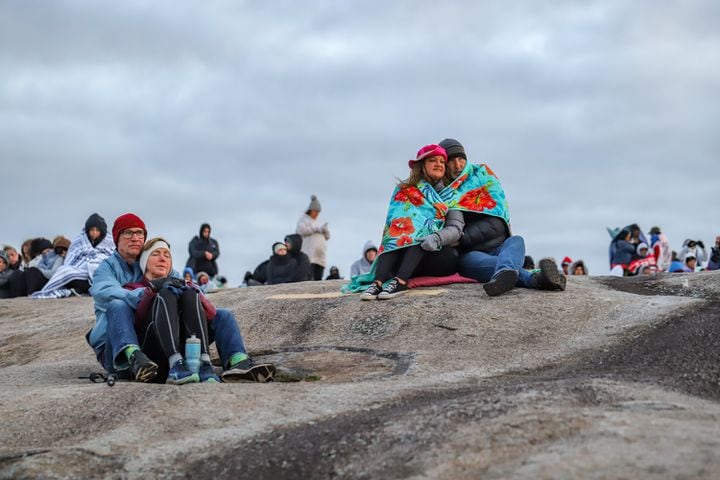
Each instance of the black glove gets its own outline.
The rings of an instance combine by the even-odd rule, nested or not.
[[[186,284],[184,280],[178,278],[168,277],[164,277],[150,281],[152,291],[157,293],[160,290],[169,286],[172,286],[178,288],[182,288],[186,286]]]
[[[702,241],[698,240],[697,243],[698,246],[703,249],[705,248],[704,245],[704,243]]]
[[[172,286],[180,289],[187,286],[186,282],[182,279],[172,277],[168,277],[165,282],[163,286],[164,287]]]

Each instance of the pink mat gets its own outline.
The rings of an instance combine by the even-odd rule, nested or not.
[[[443,277],[425,276],[410,278],[408,281],[408,288],[412,288],[444,285],[456,283],[478,283],[476,280],[462,276],[458,273],[452,275]]]

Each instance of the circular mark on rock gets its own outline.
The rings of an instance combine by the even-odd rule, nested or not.
[[[333,383],[341,383],[362,380],[384,378],[404,374],[408,369],[413,359],[413,354],[393,352],[381,352],[370,349],[335,346],[310,346],[306,347],[291,347],[252,353],[252,357],[259,361],[275,363],[277,371],[275,380],[283,382],[318,381]]]

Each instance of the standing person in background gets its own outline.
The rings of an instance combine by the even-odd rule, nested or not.
[[[367,241],[363,247],[363,253],[360,259],[356,260],[351,266],[350,273],[350,278],[367,273],[371,270],[371,266],[377,255],[378,250],[375,244],[371,241]]]
[[[195,236],[190,242],[188,247],[189,253],[189,258],[185,266],[192,268],[194,272],[204,271],[213,279],[218,273],[218,267],[216,261],[220,254],[219,245],[217,241],[210,236],[211,232],[211,226],[207,223],[203,223],[200,228],[199,235]]]
[[[649,230],[650,238],[650,247],[656,260],[658,269],[664,271],[668,270],[672,260],[671,251],[668,239],[658,226],[654,226]]]
[[[311,280],[322,280],[324,270],[326,262],[326,241],[330,239],[330,234],[327,222],[321,222],[318,218],[321,211],[321,205],[316,196],[311,194],[311,201],[306,211],[299,220],[296,229],[296,233],[302,236],[302,252],[309,257],[311,265]]]

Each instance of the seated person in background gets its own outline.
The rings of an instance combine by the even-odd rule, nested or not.
[[[636,253],[636,246],[631,241],[631,232],[627,229],[623,229],[618,234],[611,242],[611,269],[617,266],[621,266],[626,271],[630,263]]]
[[[290,282],[299,282],[313,280],[310,259],[306,254],[302,252],[303,240],[301,235],[297,234],[290,234],[285,237],[284,240],[289,257],[295,261],[295,265]]]
[[[685,268],[684,262],[679,259],[676,251],[671,251],[671,262],[667,272],[672,273],[683,272]]]
[[[9,281],[10,297],[12,298],[26,296],[42,289],[48,281],[48,275],[51,276],[59,267],[64,259],[55,253],[52,243],[46,238],[39,237],[32,240],[30,246],[30,255],[31,259],[27,266],[21,271],[11,277]]]
[[[9,279],[15,272],[10,268],[10,264],[7,255],[4,251],[0,251],[0,299],[6,298],[10,298],[10,292],[8,283]]]
[[[695,256],[691,254],[688,254],[685,258],[685,267],[683,271],[686,272],[695,272],[697,269],[697,260]]]
[[[68,297],[74,294],[88,294],[91,287],[93,276],[100,263],[113,253],[115,246],[111,236],[107,235],[107,226],[105,220],[98,213],[93,213],[88,218],[83,229],[70,243],[64,263],[60,266],[52,277],[41,290],[33,294],[33,298],[59,298]]]
[[[583,260],[580,259],[571,264],[571,265],[569,269],[571,275],[588,275],[588,273],[587,269]]]
[[[372,241],[367,241],[363,247],[362,256],[351,265],[350,274],[350,278],[370,272],[372,264],[377,255],[377,248]]]
[[[451,194],[448,206],[451,210],[456,208],[462,210],[464,227],[460,245],[462,254],[460,262],[460,274],[484,283],[483,288],[490,297],[500,295],[516,287],[530,288],[546,290],[565,290],[566,278],[559,271],[555,262],[550,259],[540,260],[540,272],[531,272],[523,268],[525,261],[525,247],[523,237],[510,234],[509,215],[505,194],[498,179],[487,165],[475,165],[469,163],[463,146],[458,140],[448,138],[439,143],[448,153],[448,175],[445,182],[450,182]]]
[[[528,270],[534,270],[535,268],[535,264],[534,260],[531,256],[527,255],[524,258],[523,269]]]
[[[293,276],[297,268],[296,260],[288,255],[286,243],[280,242],[275,242],[272,246],[272,254],[267,263],[266,284],[271,285],[293,282]]]
[[[188,383],[203,382],[217,383],[221,381],[215,373],[210,359],[208,347],[208,323],[214,319],[216,312],[214,307],[192,284],[171,276],[172,272],[172,257],[169,244],[163,238],[157,237],[148,241],[143,248],[138,263],[144,275],[140,282],[127,284],[123,287],[132,290],[138,288],[145,289],[135,312],[135,330],[138,336],[140,350],[161,367],[167,364],[166,374],[159,373],[158,378],[167,377],[166,383],[179,385]],[[199,374],[192,372],[188,367],[183,356],[185,339],[193,335],[201,341],[201,349]]]
[[[564,275],[569,275],[571,270],[569,270],[570,266],[573,262],[571,258],[567,256],[565,257],[564,257],[561,263],[561,267]]]
[[[158,365],[141,350],[135,326],[135,310],[147,289],[126,290],[123,285],[141,282],[144,276],[137,260],[142,251],[146,233],[145,223],[134,214],[128,213],[116,218],[112,230],[113,237],[118,249],[100,265],[95,273],[91,290],[95,304],[96,322],[86,337],[98,360],[109,373],[130,371],[135,382],[151,382],[157,377]],[[215,318],[210,322],[208,335],[215,338],[225,372],[223,380],[245,380],[268,381],[272,376],[275,367],[262,365],[257,368],[246,352],[237,322],[231,312],[225,309],[216,309]]]
[[[189,282],[194,282],[196,278],[193,269],[190,267],[185,267],[183,271],[183,278],[186,282],[191,283]]]
[[[16,271],[22,269],[22,261],[20,255],[17,250],[13,247],[8,245],[3,246],[3,251],[6,255],[7,259],[9,263],[9,269]]]
[[[709,261],[708,260],[707,270],[720,270],[720,236],[716,236],[715,242],[715,246],[711,247],[711,253]]]
[[[337,266],[331,266],[329,271],[329,275],[325,278],[325,280],[329,280],[342,279],[342,278],[339,273],[339,270]]]
[[[207,293],[215,289],[214,283],[212,281],[208,273],[202,271],[197,274],[197,284],[200,289],[203,293]]]
[[[686,239],[683,244],[683,248],[681,250],[679,254],[679,258],[686,259],[690,255],[696,259],[696,263],[701,266],[706,262],[708,258],[706,250],[702,241],[698,240]]]

